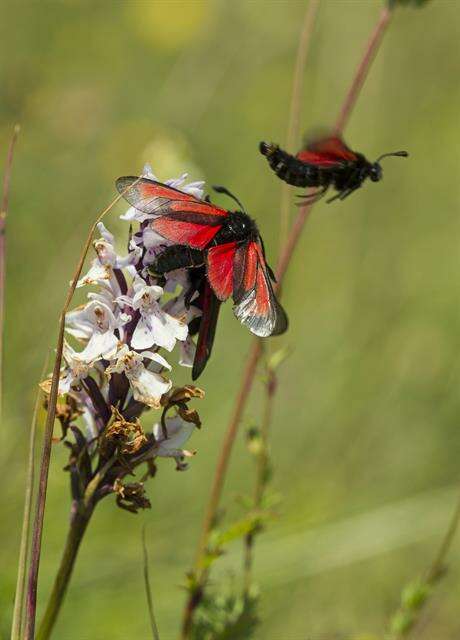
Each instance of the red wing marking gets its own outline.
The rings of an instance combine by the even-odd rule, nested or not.
[[[339,136],[329,136],[331,137],[322,138],[309,143],[306,149],[299,152],[296,157],[303,162],[320,165],[329,166],[339,163],[356,161],[358,156],[350,149]]]
[[[207,252],[207,277],[212,288],[219,300],[226,300],[233,292],[234,261],[237,245],[235,241],[213,247]]]
[[[206,248],[220,229],[222,225],[214,226],[192,222],[175,218],[172,214],[159,217],[150,222],[150,226],[158,233],[165,238],[175,243],[189,246],[193,248],[202,250]]]
[[[153,229],[165,238],[173,242],[202,250],[206,248],[221,227],[223,220],[228,214],[226,210],[169,186],[150,179],[131,177],[118,178],[116,183],[117,189],[130,204],[140,211],[156,216],[150,224]]]

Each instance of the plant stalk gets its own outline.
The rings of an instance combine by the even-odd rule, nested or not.
[[[27,559],[33,500],[35,472],[35,443],[39,410],[42,397],[42,392],[38,388],[29,435],[29,448],[26,481],[24,507],[18,565],[18,571],[15,595],[12,626],[11,629],[11,640],[20,640],[22,631],[23,623],[24,599],[26,583],[26,575]],[[46,357],[40,378],[41,381],[45,374],[48,363],[48,357]]]
[[[80,546],[95,506],[91,505],[77,511],[73,514],[60,565],[49,600],[35,640],[49,640],[57,618],[64,600],[69,583]]]
[[[189,594],[184,611],[181,640],[186,640],[190,637],[194,613],[202,597],[207,576],[207,571],[203,571],[201,566],[207,543],[216,515],[220,501],[226,473],[235,440],[243,413],[252,388],[257,367],[262,351],[260,339],[256,338],[253,342],[246,364],[237,396],[234,410],[225,434],[212,485],[210,498],[206,510],[194,564],[194,571],[197,577],[199,598],[194,594]],[[353,77],[351,84],[336,122],[335,131],[341,134],[353,110],[371,65],[381,43],[392,14],[391,9],[386,6],[381,12],[377,23],[368,41],[363,56]],[[300,208],[280,256],[276,272],[278,282],[276,290],[280,292],[283,279],[314,203],[310,202]]]
[[[90,246],[92,238],[98,224],[122,197],[124,193],[120,193],[97,218],[91,228],[85,243],[60,315],[59,330],[48,405],[48,409],[42,446],[38,488],[32,536],[30,565],[26,601],[26,619],[24,640],[34,640],[37,599],[37,590],[42,538],[49,469],[51,457],[52,437],[55,419],[59,384],[59,379],[64,342],[65,318],[83,268],[84,262]]]
[[[268,379],[266,383],[265,395],[263,413],[260,431],[260,450],[257,456],[256,478],[255,482],[253,499],[254,503],[254,509],[258,510],[261,506],[267,482],[267,476],[269,472],[269,434],[272,418],[276,386],[276,374],[267,367],[267,371]],[[244,543],[244,589],[245,597],[249,595],[252,579],[253,556],[255,532],[250,532],[245,536]]]
[[[310,48],[310,43],[313,30],[315,25],[317,12],[319,7],[319,0],[309,0],[307,8],[305,12],[303,25],[300,36],[293,78],[290,110],[286,140],[286,148],[288,152],[292,152],[298,143],[302,102],[302,95],[304,74]],[[289,185],[283,182],[281,189],[280,230],[280,249],[284,246],[289,230],[289,218],[291,199],[291,191]]]
[[[367,76],[373,61],[392,16],[392,10],[386,5],[382,10],[380,16],[376,25],[368,40],[364,53],[359,64],[353,80],[341,109],[335,125],[335,129],[338,134],[342,133],[350,117]]]
[[[6,262],[6,220],[8,212],[11,176],[14,151],[16,143],[20,131],[20,127],[17,123],[14,128],[8,150],[3,181],[3,187],[1,204],[0,209],[0,419],[2,418],[3,402],[3,348],[4,326],[4,314]]]

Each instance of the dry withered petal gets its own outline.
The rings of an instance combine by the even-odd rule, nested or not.
[[[66,394],[64,402],[56,402],[56,411],[55,418],[60,422],[62,431],[62,440],[66,437],[68,429],[83,413],[78,407],[78,401],[70,394]],[[43,405],[46,410],[48,410],[48,396],[45,396]],[[44,390],[43,383],[41,383],[40,387]]]
[[[177,404],[183,402],[188,402],[190,399],[195,398],[203,399],[205,396],[205,391],[193,385],[186,385],[186,386],[173,389],[168,398],[170,404]]]
[[[116,501],[117,506],[132,513],[137,513],[139,509],[151,508],[151,504],[145,493],[144,484],[141,482],[130,483],[124,484],[117,478],[114,483],[113,488],[114,492],[117,494]]]
[[[164,406],[161,422],[165,433],[166,433],[165,419],[168,411],[172,408],[176,408],[178,413],[184,421],[195,424],[197,428],[201,428],[201,421],[198,412],[194,409],[189,408],[187,403],[193,398],[203,399],[205,395],[205,391],[193,385],[186,385],[186,386],[173,389],[169,396],[165,395],[163,400]]]
[[[104,448],[107,444],[112,444],[116,446],[122,454],[134,454],[148,441],[137,418],[134,422],[127,421],[119,411],[114,407],[112,407],[113,422],[110,423],[103,435],[101,442],[101,448]]]
[[[197,428],[201,428],[201,421],[198,412],[194,409],[183,408],[180,404],[178,407],[178,412],[182,419],[187,422],[194,423]]]

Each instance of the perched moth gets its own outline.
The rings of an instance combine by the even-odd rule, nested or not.
[[[131,177],[121,177],[116,182],[117,189],[130,204],[142,212],[155,215],[149,224],[151,228],[173,244],[167,247],[157,257],[150,269],[158,275],[180,268],[204,270],[205,279],[195,287],[201,298],[202,318],[199,329],[198,343],[192,375],[195,380],[205,367],[211,351],[220,303],[232,296],[234,303],[234,314],[254,334],[261,337],[281,334],[287,329],[288,321],[286,314],[274,294],[272,283],[275,279],[272,271],[266,262],[263,243],[255,222],[248,216],[240,202],[224,187],[215,187],[216,192],[227,194],[237,202],[241,210],[229,211],[215,205],[208,200],[203,200],[156,181],[145,178]]]

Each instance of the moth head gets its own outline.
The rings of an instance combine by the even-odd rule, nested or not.
[[[370,165],[369,174],[371,181],[376,182],[382,179],[382,175],[383,175],[381,166],[380,162],[383,158],[391,156],[403,157],[407,157],[408,153],[405,151],[399,151],[397,152],[386,153],[380,156],[374,163]]]

